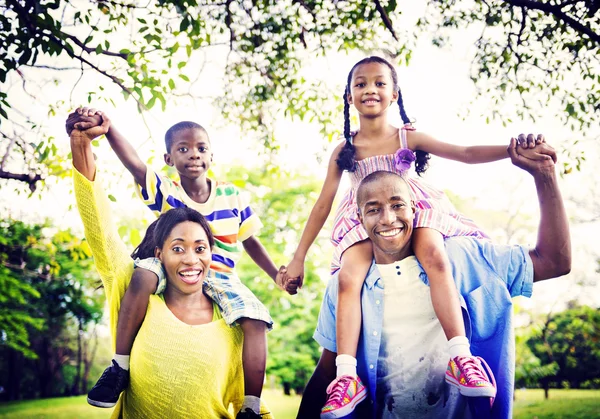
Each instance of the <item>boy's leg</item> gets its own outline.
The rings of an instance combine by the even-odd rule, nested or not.
[[[98,407],[113,407],[118,400],[120,393],[127,387],[129,380],[129,360],[133,343],[146,314],[149,297],[157,290],[158,280],[157,275],[147,269],[135,269],[132,278],[121,302],[117,326],[116,349],[111,366],[106,369],[98,381],[88,394],[88,403]]]
[[[257,414],[260,413],[260,399],[265,377],[267,354],[267,326],[265,322],[247,318],[243,318],[238,321],[244,334],[244,339],[242,352],[245,392],[244,402],[241,409],[243,413],[248,407]]]
[[[266,365],[267,351],[266,333],[272,326],[273,322],[267,309],[248,288],[239,279],[234,273],[215,273],[207,278],[203,285],[203,291],[220,307],[223,318],[227,324],[232,325],[239,324],[244,334],[244,340],[242,354],[245,389],[245,395],[242,407],[236,418],[250,419],[259,417],[260,407],[260,397],[264,381]]]
[[[486,371],[483,366],[481,358],[472,356],[469,342],[466,335],[460,302],[457,289],[452,274],[449,260],[445,249],[443,236],[439,231],[428,228],[416,228],[413,234],[413,249],[418,260],[425,271],[428,277],[433,308],[448,340],[448,350],[451,358],[446,374],[446,381],[458,387],[461,393],[466,396],[485,397],[495,397],[496,391],[493,375],[490,370]]]
[[[329,397],[321,413],[322,418],[336,418],[350,414],[354,409],[356,405],[366,398],[367,392],[356,372],[357,361],[356,356],[361,327],[361,302],[360,297],[363,284],[373,260],[372,244],[369,239],[350,246],[343,254],[338,278],[339,286],[336,319],[336,339],[337,343],[336,372],[336,378],[330,385],[327,390]]]
[[[143,269],[135,269],[129,285],[121,302],[117,326],[116,347],[115,355],[122,355],[129,356],[136,336],[143,321],[147,310],[149,298],[157,290],[158,280],[156,276],[150,271]],[[123,368],[128,369],[129,365],[127,367],[121,366]]]

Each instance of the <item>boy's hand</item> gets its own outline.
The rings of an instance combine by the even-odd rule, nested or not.
[[[287,272],[286,274],[288,278],[297,280],[296,283],[298,288],[302,288],[304,275],[304,263],[297,260],[293,259],[287,267]]]
[[[103,122],[103,120],[107,120],[110,124],[108,117],[101,112],[92,108],[80,107],[68,116],[65,126],[68,135],[70,136],[72,131],[75,129],[83,131],[96,126],[100,126]]]
[[[79,139],[84,139],[90,141],[100,136],[105,135],[108,131],[110,127],[110,120],[106,117],[105,119],[101,112],[96,112],[100,117],[102,122],[101,125],[88,128],[84,130],[81,130],[76,126],[80,123],[76,123],[73,130],[71,132],[70,136],[72,139],[76,137]]]
[[[292,279],[288,277],[286,273],[287,269],[285,266],[280,266],[275,282],[281,289],[287,292],[291,295],[297,294],[298,282],[297,278]]]

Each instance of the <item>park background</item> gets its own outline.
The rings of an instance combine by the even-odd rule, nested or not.
[[[415,126],[443,141],[464,145],[503,144],[521,132],[543,133],[559,153],[558,170],[573,239],[573,271],[567,276],[535,285],[533,299],[515,299],[517,318],[517,385],[515,417],[600,417],[600,239],[600,177],[596,172],[600,159],[600,26],[595,2],[577,1],[340,1],[126,1],[6,0],[0,7],[0,83],[0,417],[108,417],[108,411],[87,407],[84,395],[111,359],[103,297],[73,201],[65,118],[79,104],[103,109],[151,166],[167,170],[162,161],[164,131],[180,120],[194,120],[207,128],[215,154],[213,177],[230,180],[249,192],[265,227],[259,235],[277,264],[288,264],[324,178],[328,156],[342,129],[342,94],[349,69],[369,53],[384,56],[396,65],[406,109]],[[300,396],[321,352],[312,338],[332,253],[327,224],[307,257],[305,286],[297,296],[284,295],[246,256],[238,267],[241,278],[270,309],[277,326],[270,335],[266,400],[279,418],[294,417]],[[459,210],[475,219],[497,243],[534,244],[539,214],[532,178],[506,161],[472,167],[434,157],[424,179],[446,191]],[[132,180],[102,138],[95,143],[99,170],[123,239],[134,248],[153,216],[134,194]],[[389,112],[401,123],[394,105]]]

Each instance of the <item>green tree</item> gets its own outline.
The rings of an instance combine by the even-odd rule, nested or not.
[[[291,296],[281,290],[245,255],[240,262],[238,270],[241,279],[269,309],[275,323],[275,330],[269,334],[269,355],[267,367],[267,374],[274,376],[283,387],[286,394],[293,390],[300,395],[314,369],[320,355],[318,344],[312,339],[326,283],[322,279],[329,279],[329,270],[323,268],[328,266],[330,261],[327,250],[332,249],[328,239],[329,228],[325,228],[311,249],[306,263],[304,285],[297,295]],[[231,168],[227,174],[228,178],[250,193],[254,210],[258,213],[263,224],[259,237],[276,263],[287,264],[297,244],[320,187],[320,182],[313,178],[295,175],[273,168],[263,171],[247,172],[242,168]]]
[[[600,109],[598,50],[600,43],[597,2],[585,0],[559,0],[551,3],[533,0],[514,0],[503,2],[430,0],[425,13],[413,27],[403,21],[402,3],[391,0],[360,1],[294,0],[235,1],[155,0],[141,5],[132,1],[7,0],[0,5],[0,84],[0,121],[3,140],[0,178],[24,181],[32,191],[50,175],[65,176],[65,161],[42,117],[29,115],[30,103],[42,101],[50,116],[63,115],[75,106],[68,97],[43,101],[38,93],[46,84],[69,83],[73,91],[89,73],[102,77],[105,82],[86,82],[89,102],[110,101],[120,92],[137,103],[140,112],[159,104],[164,109],[179,96],[201,96],[193,87],[202,74],[203,54],[223,54],[221,93],[209,98],[227,119],[252,134],[269,150],[277,150],[273,121],[283,116],[318,122],[325,137],[333,138],[339,125],[338,88],[334,92],[320,81],[306,78],[301,70],[304,63],[325,55],[328,51],[382,51],[399,63],[408,63],[417,37],[433,33],[435,45],[444,46],[457,31],[474,24],[483,29],[473,61],[472,78],[482,95],[495,104],[490,116],[509,122],[513,116],[502,112],[501,105],[515,95],[522,98],[522,105],[515,108],[517,117],[537,117],[537,110],[557,102],[557,113],[575,129],[586,128],[597,122]],[[577,167],[583,155],[575,156]]]
[[[93,271],[91,254],[86,242],[78,239],[69,231],[52,232],[48,225],[28,225],[22,222],[8,219],[0,222],[0,281],[4,286],[0,288],[0,331],[1,335],[0,346],[1,359],[0,366],[0,382],[7,391],[6,398],[43,397],[69,393],[73,390],[73,382],[65,382],[64,367],[69,363],[75,365],[76,372],[70,376],[75,382],[76,395],[82,388],[80,384],[84,375],[83,349],[87,327],[98,323],[102,316],[103,299],[96,289],[97,278]]]
[[[554,364],[558,367],[555,374],[548,375],[540,379],[539,383],[545,389],[546,399],[551,385],[560,385],[564,382],[568,383],[569,387],[578,388],[586,381],[600,378],[600,309],[595,309],[588,306],[582,306],[568,309],[550,317],[546,321],[527,342],[532,353],[540,360],[541,364],[546,366]]]

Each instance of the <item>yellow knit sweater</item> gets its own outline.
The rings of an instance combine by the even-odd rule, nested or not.
[[[243,335],[239,327],[228,327],[218,312],[212,322],[204,325],[188,325],[179,320],[160,297],[152,294],[144,321],[137,335],[132,349],[130,363],[130,385],[123,393],[113,413],[112,418],[232,418],[230,404],[237,413],[243,400],[243,375],[241,354]],[[75,193],[87,240],[91,248],[105,291],[109,308],[113,350],[115,345],[116,327],[121,300],[129,283],[133,270],[133,262],[112,221],[107,196],[97,179],[92,183],[74,169],[73,173]]]

